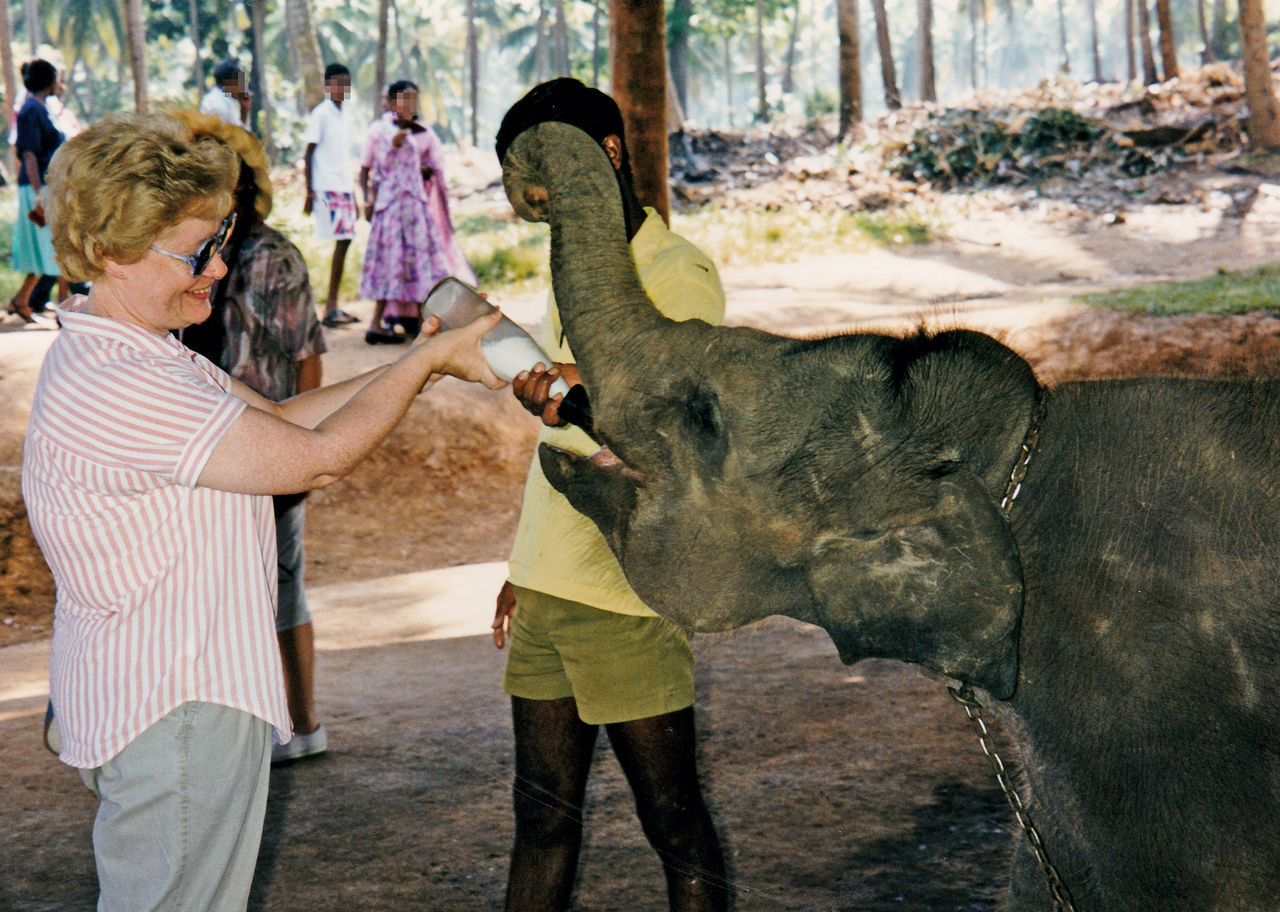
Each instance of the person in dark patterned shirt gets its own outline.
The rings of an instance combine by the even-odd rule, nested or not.
[[[301,252],[284,235],[264,222],[272,207],[272,189],[262,146],[251,134],[212,115],[185,111],[177,113],[196,136],[210,135],[228,144],[241,156],[241,177],[237,188],[235,228],[222,255],[229,272],[214,286],[211,318],[183,331],[183,342],[268,399],[280,401],[321,385],[321,355],[326,348],[313,300],[308,269]],[[314,702],[314,630],[303,587],[305,494],[275,496],[279,582],[277,628],[294,737],[289,743],[273,747],[273,764],[321,753],[327,749],[327,734],[317,717]]]

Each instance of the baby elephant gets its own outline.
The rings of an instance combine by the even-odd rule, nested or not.
[[[550,122],[521,135],[503,161],[507,194],[524,216],[551,221],[555,296],[591,405],[596,435],[621,461],[607,467],[543,447],[541,464],[551,483],[596,522],[640,596],[659,612],[694,630],[720,630],[780,613],[825,627],[847,663],[874,655],[908,661],[969,690],[1015,733],[1023,753],[1022,796],[1076,910],[1277,910],[1280,902],[1280,383],[1142,379],[1041,388],[1025,361],[987,335],[961,331],[902,339],[862,333],[801,342],[752,330],[667,320],[654,310],[634,277],[611,165],[593,141],[572,127]],[[1024,842],[1018,844],[1009,903],[1016,911],[1054,908],[1046,878]]]

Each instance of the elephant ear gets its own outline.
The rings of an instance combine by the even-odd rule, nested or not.
[[[808,567],[810,587],[820,604],[823,622],[847,664],[872,656],[893,658],[919,664],[937,673],[986,689],[1000,700],[1011,697],[1016,686],[1018,637],[1023,603],[1023,586],[1020,559],[1004,513],[974,476],[959,471],[934,482],[935,500],[898,526],[872,535],[828,537]]]

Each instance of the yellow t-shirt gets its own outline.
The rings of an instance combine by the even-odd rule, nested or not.
[[[618,563],[594,523],[575,510],[545,479],[535,452],[524,493],[523,506],[509,563],[509,579],[514,585],[618,613],[653,617],[654,612],[640,600],[627,582]],[[715,265],[694,245],[669,230],[656,210],[646,208],[647,217],[630,244],[640,282],[660,313],[679,321],[696,318],[719,325],[724,318],[724,293]],[[575,426],[559,428],[543,427],[538,440],[571,452],[590,456],[600,445]],[[575,363],[561,328],[558,310],[552,297],[542,329],[541,345],[554,361]]]

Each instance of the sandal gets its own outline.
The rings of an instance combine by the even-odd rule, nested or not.
[[[8,314],[20,316],[24,322],[31,323],[35,321],[32,311],[26,301],[19,302],[16,298],[10,300],[7,309]]]
[[[365,332],[365,342],[370,345],[383,344],[400,344],[409,341],[409,337],[405,334],[383,331],[371,331]]]

